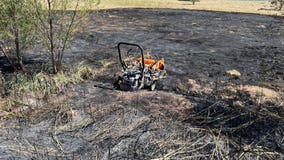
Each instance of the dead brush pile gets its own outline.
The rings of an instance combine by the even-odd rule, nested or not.
[[[276,102],[272,102],[258,103],[245,92],[238,92],[235,96],[229,99],[215,99],[215,101],[207,101],[200,105],[194,107],[194,112],[188,116],[189,117],[182,122],[188,123],[206,132],[205,136],[195,140],[196,142],[203,141],[205,146],[200,150],[203,155],[202,158],[225,159],[284,159],[284,112],[283,99]],[[206,142],[209,137],[214,137],[209,141],[212,145],[205,147]]]

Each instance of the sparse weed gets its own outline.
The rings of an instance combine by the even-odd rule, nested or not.
[[[94,69],[88,66],[84,65],[81,63],[77,66],[77,73],[80,78],[84,80],[88,80],[93,79],[95,78],[95,74]]]

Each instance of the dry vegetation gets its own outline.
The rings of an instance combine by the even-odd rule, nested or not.
[[[121,1],[113,0],[102,0],[98,7],[102,9],[125,8],[160,8],[183,9],[197,10],[218,11],[232,12],[251,13],[263,14],[276,15],[280,15],[282,14],[277,11],[273,10],[269,1],[261,1],[239,0],[202,0],[194,5],[191,4],[193,3],[189,1],[177,0],[134,0],[136,1],[128,0],[119,0]]]

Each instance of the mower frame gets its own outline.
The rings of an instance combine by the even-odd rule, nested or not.
[[[151,68],[159,61],[154,60],[155,62],[156,63],[146,66],[145,63],[143,49],[140,45],[132,43],[123,42],[119,42],[117,46],[119,57],[120,63],[123,69],[122,71],[123,73],[119,76],[117,80],[114,84],[114,87],[117,89],[129,91],[134,91],[140,89],[144,87],[148,87],[151,89],[149,90],[154,90],[156,86],[158,80],[164,77],[165,74],[164,65],[162,70],[155,71]],[[122,55],[121,48],[122,45],[137,47],[139,50],[141,55],[139,59],[141,60],[139,63],[139,67],[132,67],[132,68],[126,65],[125,61],[122,59]],[[131,50],[130,48],[127,52],[127,55]]]

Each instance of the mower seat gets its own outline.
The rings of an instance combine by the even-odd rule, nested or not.
[[[153,60],[155,59],[150,59],[144,58],[145,67],[150,67],[154,70],[164,70],[164,60],[163,58],[157,61]],[[138,61],[141,65],[142,63],[142,58],[139,58]]]

